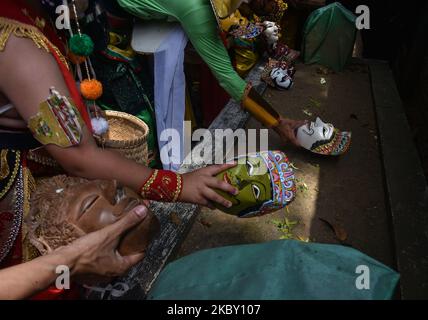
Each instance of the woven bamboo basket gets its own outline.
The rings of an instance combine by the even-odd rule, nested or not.
[[[127,158],[145,166],[148,166],[148,148],[147,139],[149,132],[149,128],[145,122],[135,116],[122,112],[109,110],[105,112],[105,117],[109,124],[109,129],[107,133],[100,137],[96,137],[97,142],[100,147],[110,149],[118,152]]]

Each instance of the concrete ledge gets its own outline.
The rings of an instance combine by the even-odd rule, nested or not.
[[[377,116],[380,141],[381,153],[383,160],[387,198],[391,215],[396,253],[396,259],[398,270],[401,274],[400,291],[402,299],[428,299],[428,189],[418,154],[412,138],[411,132],[393,76],[388,64],[379,62],[370,62],[370,68],[374,105]]]

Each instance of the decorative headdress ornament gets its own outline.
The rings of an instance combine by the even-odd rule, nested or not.
[[[214,10],[215,15],[220,26],[220,20],[228,18],[228,17],[234,13],[245,0],[210,0],[212,6]]]
[[[69,47],[69,58],[76,66],[77,73],[80,83],[80,91],[83,97],[88,100],[93,102],[95,107],[95,101],[101,97],[103,93],[103,87],[101,82],[96,79],[96,75],[89,56],[93,53],[94,48],[94,44],[91,38],[87,35],[82,33],[81,29],[75,0],[71,0],[77,30],[77,34],[74,34],[71,27],[69,29],[70,34]],[[95,109],[95,117],[91,120],[95,133],[96,134],[100,135],[108,130],[108,124],[106,120],[98,115],[96,106]],[[83,79],[82,71],[80,65],[84,64],[87,78]],[[68,0],[63,0],[64,4],[68,6]]]

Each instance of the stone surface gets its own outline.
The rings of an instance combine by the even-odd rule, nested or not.
[[[426,299],[428,295],[428,192],[426,180],[401,101],[398,95],[395,85],[391,83],[392,73],[388,65],[384,63],[372,63],[370,67],[373,86],[373,93],[379,128],[382,154],[384,165],[388,200],[391,211],[398,268],[401,274],[401,298],[406,299]]]

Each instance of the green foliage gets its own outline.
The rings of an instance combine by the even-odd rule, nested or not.
[[[298,224],[298,221],[294,221],[290,220],[286,217],[284,217],[284,220],[279,220],[275,219],[271,220],[271,223],[274,224],[281,233],[280,239],[294,239],[293,231],[294,227]]]

